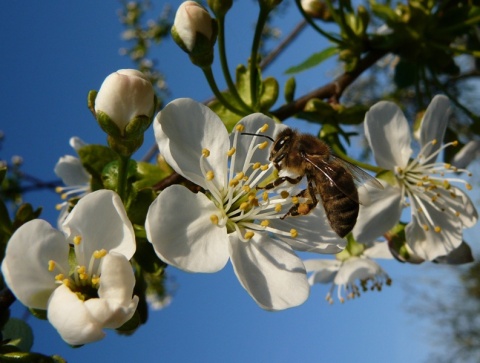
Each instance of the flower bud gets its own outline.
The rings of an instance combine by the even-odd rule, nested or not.
[[[193,63],[201,67],[211,66],[213,60],[213,45],[215,44],[217,33],[217,28],[216,21],[210,15],[206,9],[194,1],[186,1],[181,4],[176,13],[174,24],[171,31],[173,39],[183,50],[189,54]]]
[[[94,103],[94,108],[97,119],[102,129],[110,135],[117,137],[120,136],[127,136],[128,130],[132,128],[130,123],[135,124],[135,131],[143,133],[148,127],[153,119],[153,115],[155,110],[155,96],[153,87],[151,83],[142,72],[132,69],[123,69],[109,75],[102,84],[96,96]],[[139,122],[142,126],[138,127]]]
[[[305,13],[313,18],[324,19],[328,18],[330,15],[328,8],[325,3],[325,2],[318,0],[301,0],[301,6]]]

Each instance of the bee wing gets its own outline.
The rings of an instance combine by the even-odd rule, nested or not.
[[[324,174],[330,181],[334,185],[346,196],[354,202],[364,205],[368,205],[370,200],[366,188],[367,185],[376,188],[383,189],[383,185],[376,179],[358,167],[340,158],[330,154],[330,162],[341,166],[347,170],[352,176],[354,183],[358,190],[358,193],[352,194],[351,191],[347,190],[340,184],[338,184],[333,176],[337,173],[326,161],[319,159],[314,155],[308,154],[304,155],[305,160],[314,166],[318,170]]]
[[[384,189],[383,185],[374,177],[369,174],[362,169],[355,165],[334,155],[330,155],[330,159],[335,161],[340,164],[349,171],[352,175],[355,183],[357,187],[366,186],[372,187],[378,189]]]

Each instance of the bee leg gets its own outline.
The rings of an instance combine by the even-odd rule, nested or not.
[[[287,182],[293,185],[298,183],[302,180],[303,176],[300,176],[296,178],[293,178],[285,176],[284,177],[280,177],[276,179],[272,182],[262,187],[257,186],[256,188],[259,189],[266,189],[268,190],[278,186],[284,183],[285,182]]]
[[[316,196],[315,186],[313,185],[313,181],[309,178],[307,189],[303,190],[294,197],[301,198],[306,198],[308,202],[306,203],[299,203],[294,205],[290,209],[285,215],[280,218],[282,220],[288,216],[307,215],[311,210],[315,208],[318,203]]]

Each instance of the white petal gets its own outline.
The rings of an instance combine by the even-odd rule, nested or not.
[[[436,189],[436,192],[443,196],[442,200],[447,201],[446,206],[453,209],[455,211],[460,212],[458,217],[461,221],[465,228],[469,228],[476,224],[478,218],[478,214],[475,206],[469,197],[465,192],[460,189],[455,187],[452,187],[447,190],[440,188]],[[452,194],[456,196],[455,198],[450,197]],[[454,217],[450,214],[450,218],[458,218]]]
[[[333,281],[341,265],[341,262],[337,260],[326,260],[317,259],[313,260],[305,260],[304,263],[307,272],[314,272],[308,279],[310,285],[317,283],[329,283]]]
[[[471,140],[455,155],[452,161],[452,165],[458,168],[462,169],[467,167],[470,163],[478,158],[480,154],[480,140]]]
[[[90,179],[90,175],[86,171],[83,166],[79,158],[70,155],[66,155],[61,157],[55,166],[54,171],[57,176],[62,179],[63,183],[68,186],[84,185],[88,185]]]
[[[441,146],[449,119],[452,113],[450,101],[445,95],[436,95],[429,105],[422,120],[420,128],[420,143],[422,147],[433,140],[437,140],[436,144],[428,146],[424,150],[424,156],[427,156],[439,149]]]
[[[370,200],[370,204],[365,206],[361,204],[355,227],[352,232],[356,240],[363,243],[371,242],[395,226],[399,222],[402,210],[402,195],[400,189],[392,187],[386,183],[382,183],[385,189],[371,189],[369,193]]]
[[[51,324],[57,329],[63,340],[72,345],[80,345],[100,340],[105,336],[101,324],[93,319],[86,307],[83,301],[79,299],[77,295],[64,285],[60,285],[52,295],[48,305],[47,317]]]
[[[392,254],[388,245],[388,243],[384,242],[373,242],[373,243],[369,245],[368,244],[366,249],[364,250],[363,255],[368,257],[373,258],[392,259],[393,258]]]
[[[239,172],[245,169],[243,167],[247,153],[247,151],[251,145],[255,145],[260,144],[266,141],[269,143],[269,147],[262,149],[257,149],[252,157],[249,161],[249,163],[259,162],[263,164],[268,162],[269,153],[272,142],[267,138],[259,136],[245,135],[240,134],[237,141],[236,148],[235,172]],[[260,128],[266,124],[268,125],[267,130],[258,135],[264,135],[273,138],[278,134],[280,130],[285,128],[286,126],[277,123],[269,117],[259,113],[255,113],[247,116],[240,120],[237,125],[242,124],[245,128],[243,132],[246,133],[257,133]],[[233,144],[234,132],[230,136],[231,143]]]
[[[182,98],[170,102],[155,118],[154,125],[155,137],[161,153],[165,158],[167,162],[175,171],[196,184],[208,189],[205,179],[200,167],[200,160],[203,149],[209,149],[210,155],[207,159],[208,169],[213,171],[219,188],[223,185],[227,171],[227,152],[230,148],[230,144],[227,130],[217,115],[207,107],[190,99]]]
[[[125,307],[129,306],[132,300],[133,291],[135,284],[135,278],[131,264],[122,254],[112,252],[103,257],[102,262],[100,284],[98,291],[98,295],[102,299],[113,301]]]
[[[164,190],[151,205],[148,212],[145,226],[148,240],[152,243],[156,253],[165,262],[183,270],[191,272],[215,272],[221,270],[227,262],[229,257],[227,232],[225,227],[220,227],[212,223],[210,217],[215,214],[221,219],[220,213],[215,204],[202,193],[194,194],[183,186],[173,185]]]
[[[422,213],[429,213],[436,226],[441,228],[441,232],[435,232],[431,225],[428,231],[424,230],[422,222],[418,220],[416,216],[412,216],[412,220],[405,228],[407,243],[416,255],[425,260],[433,260],[440,256],[445,256],[458,247],[462,242],[462,224],[460,219],[452,218],[448,218],[444,212],[439,211],[431,205],[425,205],[426,210]]]
[[[241,242],[235,234],[230,235],[230,257],[237,277],[242,285],[256,302],[263,308],[269,310],[281,310],[302,304],[309,296],[309,287],[306,276],[306,272],[302,262],[288,245],[281,241],[273,240],[264,234],[256,233],[252,239],[247,242]]]
[[[277,236],[296,250],[310,252],[326,254],[335,254],[343,250],[346,245],[346,240],[337,235],[330,226],[323,207],[319,204],[311,213],[305,216],[292,217],[288,217],[282,220],[280,219],[271,220],[271,227],[286,231],[293,229],[297,230],[298,235],[295,239],[282,236]]]
[[[403,113],[397,105],[391,102],[381,101],[370,108],[365,117],[365,135],[373,151],[377,164],[384,169],[392,170],[396,166],[402,167],[406,166],[412,153],[411,146],[411,138],[408,123]]]
[[[373,260],[365,258],[352,257],[344,262],[337,274],[334,280],[335,284],[339,285],[343,285],[347,284],[352,283],[357,280],[362,280],[374,277],[382,271],[381,267]]]
[[[5,257],[2,264],[2,273],[8,286],[17,298],[25,305],[32,308],[46,309],[48,300],[53,291],[57,288],[54,277],[60,272],[57,270],[50,272],[48,271],[49,261],[53,260],[62,265],[68,271],[68,255],[69,247],[64,235],[59,231],[52,228],[50,224],[42,220],[32,220],[19,228],[12,236],[7,245]]]
[[[83,140],[78,137],[74,136],[75,137],[71,137],[69,141],[70,146],[77,152],[83,147],[87,145]]]
[[[76,247],[77,261],[79,265],[87,265],[93,252],[100,249],[105,249],[110,252],[113,251],[123,254],[128,260],[132,257],[135,251],[136,247],[135,237],[132,224],[127,216],[124,206],[119,196],[114,192],[110,190],[98,190],[87,195],[80,200],[68,216],[63,225],[69,239],[71,240],[78,235],[82,237],[82,242]]]

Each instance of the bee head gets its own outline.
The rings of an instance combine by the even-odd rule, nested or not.
[[[291,141],[294,135],[294,130],[287,128],[281,132],[277,137],[272,147],[270,154],[270,159],[278,168],[278,164],[284,159],[287,154],[289,150],[291,145]]]

